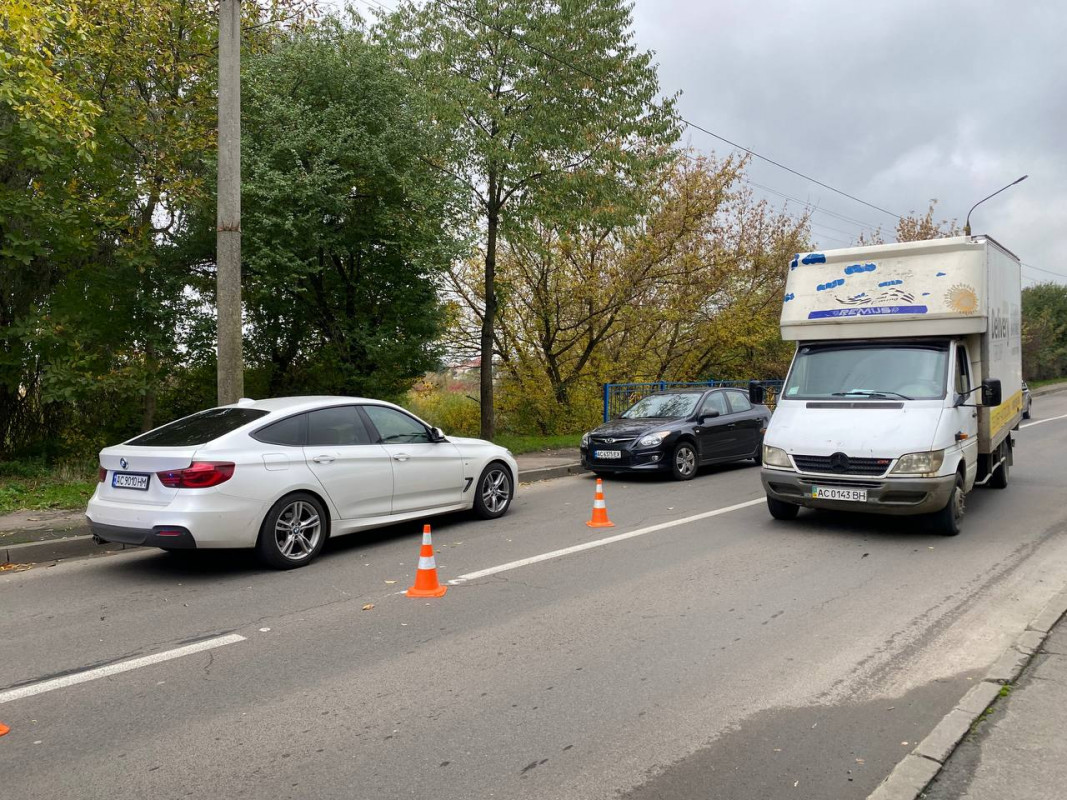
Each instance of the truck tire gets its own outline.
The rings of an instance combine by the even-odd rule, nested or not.
[[[797,505],[778,500],[767,495],[767,503],[768,509],[772,517],[777,520],[788,521],[793,520],[797,517],[799,510],[799,506]]]
[[[957,473],[955,485],[947,503],[944,509],[931,515],[934,527],[945,536],[956,536],[961,530],[960,523],[965,512],[965,502],[964,479],[963,474]]]
[[[993,472],[988,483],[989,487],[995,489],[1003,489],[1007,488],[1009,480],[1009,468],[1012,454],[1011,450],[1010,437],[1002,445],[998,454],[1003,460],[999,467]]]

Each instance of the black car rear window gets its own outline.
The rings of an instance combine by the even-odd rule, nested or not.
[[[227,407],[211,409],[180,419],[144,434],[128,442],[132,446],[155,446],[168,447],[193,446],[205,444],[257,419],[267,415],[267,411],[256,409]]]

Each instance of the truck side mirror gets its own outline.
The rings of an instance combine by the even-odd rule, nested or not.
[[[749,386],[749,399],[752,404],[763,404],[765,400],[765,388],[759,383],[755,381],[750,381]]]
[[[982,403],[984,406],[995,407],[1001,405],[1002,401],[1002,388],[1001,381],[997,379],[987,379],[982,382],[981,389]]]

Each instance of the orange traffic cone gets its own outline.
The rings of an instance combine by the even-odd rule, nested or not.
[[[415,585],[407,590],[406,595],[410,597],[441,597],[447,592],[447,586],[443,586],[438,583],[434,553],[431,538],[431,525],[424,525],[423,538],[416,578]]]
[[[0,723],[0,736],[2,736],[6,734],[10,731],[10,728],[2,723]]]
[[[595,496],[591,520],[587,521],[587,526],[596,528],[603,527],[614,527],[614,523],[610,521],[607,513],[603,490],[602,479],[597,478]]]

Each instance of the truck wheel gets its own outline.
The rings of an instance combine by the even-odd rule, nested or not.
[[[1009,467],[1011,459],[1011,445],[1007,440],[1001,448],[1000,454],[1003,459],[1003,463],[996,469],[990,478],[988,486],[995,489],[1003,489],[1007,488],[1009,479]]]
[[[799,510],[799,506],[797,505],[778,500],[767,495],[767,504],[769,512],[774,519],[786,521],[793,520],[797,517]]]
[[[956,536],[961,530],[960,523],[965,511],[965,502],[964,479],[962,475],[957,473],[955,485],[947,503],[944,509],[931,515],[935,528],[945,536]]]

